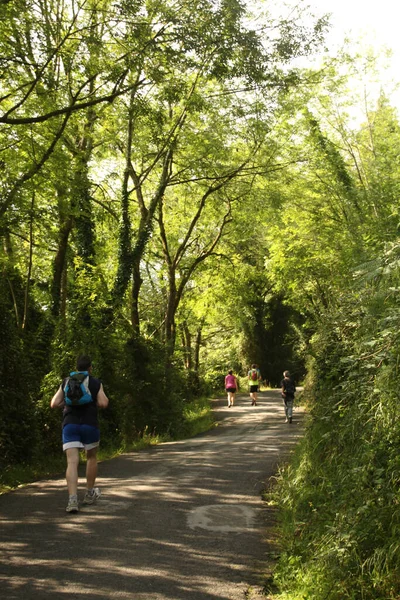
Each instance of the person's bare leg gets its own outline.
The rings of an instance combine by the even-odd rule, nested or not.
[[[87,489],[92,490],[94,487],[97,475],[97,447],[87,451],[86,454],[87,458],[86,471]]]
[[[70,496],[77,495],[78,480],[79,448],[70,448],[66,450],[67,464],[66,477],[68,492]]]

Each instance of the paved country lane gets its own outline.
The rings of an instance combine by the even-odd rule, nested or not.
[[[185,441],[167,443],[139,452],[127,454],[99,464],[98,486],[103,490],[97,505],[83,507],[77,515],[65,513],[67,497],[64,478],[59,478],[35,483],[0,497],[0,595],[8,600],[52,600],[60,598],[94,600],[240,600],[261,598],[263,575],[272,549],[273,511],[262,502],[261,493],[277,466],[294,447],[302,433],[303,410],[297,408],[292,425],[286,424],[279,389],[260,393],[258,406],[251,408],[248,395],[238,394],[234,408],[227,409],[225,398],[213,402],[219,426],[209,432]],[[79,496],[83,497],[84,481],[82,477]]]

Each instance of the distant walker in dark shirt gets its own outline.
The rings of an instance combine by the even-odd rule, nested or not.
[[[281,389],[286,419],[285,422],[292,423],[293,411],[294,398],[296,390],[295,384],[291,378],[289,371],[285,370],[283,374],[284,378],[281,382]]]

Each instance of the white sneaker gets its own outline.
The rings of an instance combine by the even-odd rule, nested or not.
[[[92,493],[88,492],[87,490],[83,499],[83,504],[89,505],[95,503],[97,500],[101,495],[101,491],[97,488],[93,488]]]
[[[69,499],[66,509],[66,512],[71,513],[76,513],[79,511],[78,500],[73,498],[74,499]]]

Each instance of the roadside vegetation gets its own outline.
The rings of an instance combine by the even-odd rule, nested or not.
[[[275,328],[273,315],[289,311],[273,293],[264,266],[264,248],[254,249],[249,240],[264,212],[265,182],[280,166],[278,146],[272,133],[279,108],[289,90],[299,84],[289,64],[294,57],[311,53],[322,40],[325,22],[314,20],[298,26],[299,12],[282,19],[260,14],[262,27],[250,28],[245,9],[239,0],[166,2],[97,0],[48,2],[18,0],[0,3],[0,48],[2,75],[0,86],[0,234],[2,241],[0,295],[0,481],[8,482],[10,473],[44,463],[59,452],[60,416],[48,406],[62,379],[74,368],[77,354],[88,353],[111,401],[102,418],[102,440],[112,452],[131,447],[145,439],[174,439],[198,428],[199,416],[208,424],[207,408],[198,409],[198,399],[219,388],[229,366],[238,372],[255,360],[273,378],[275,366],[263,347]],[[274,34],[264,34],[271,26]]]
[[[60,414],[49,409],[50,399],[81,353],[90,354],[111,403],[102,416],[103,459],[147,444],[193,435],[213,426],[208,399],[223,386],[223,379],[229,367],[242,379],[251,363],[257,363],[269,386],[276,387],[285,368],[305,384],[304,398],[309,414],[306,434],[291,464],[281,470],[275,498],[281,510],[282,555],[273,578],[278,600],[394,600],[400,597],[399,393],[400,127],[398,115],[384,91],[369,94],[368,82],[378,78],[382,66],[377,57],[344,52],[314,70],[297,66],[321,49],[328,20],[313,18],[301,4],[286,16],[268,12],[268,3],[250,17],[240,0],[170,2],[97,0],[50,2],[16,0],[0,4],[0,237],[0,485],[5,489],[64,469],[60,449]]]
[[[400,251],[399,182],[400,127],[397,114],[382,94],[375,110],[368,111],[358,128],[352,131],[346,113],[336,110],[346,102],[346,86],[337,80],[335,89],[319,100],[319,124],[307,114],[309,125],[309,162],[298,177],[292,179],[286,191],[288,202],[277,226],[283,235],[271,238],[269,263],[279,286],[282,273],[290,282],[286,299],[307,316],[305,351],[307,366],[304,399],[309,414],[305,436],[292,461],[280,474],[273,501],[280,507],[282,552],[273,580],[281,592],[273,596],[281,600],[398,599],[400,594],[400,460],[399,389],[400,327],[399,280]]]
[[[1,474],[0,494],[5,493],[22,485],[48,477],[56,476],[65,471],[66,462],[59,444],[59,452],[46,456],[38,455],[35,460],[8,465]],[[189,438],[209,430],[214,426],[214,421],[210,399],[206,397],[199,397],[190,402],[183,410],[181,427],[175,439],[182,439]],[[151,434],[145,431],[143,435],[124,445],[107,444],[107,440],[100,446],[98,454],[99,461],[107,460],[126,452],[132,452],[141,450],[150,446],[171,440],[171,436]],[[85,454],[81,453],[81,461],[85,462]]]

